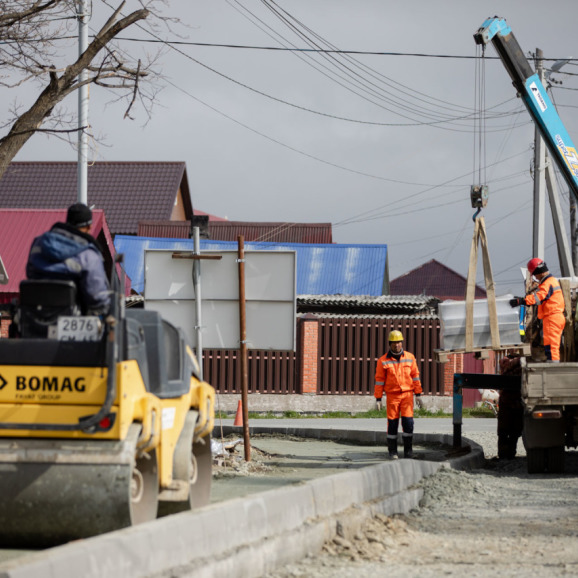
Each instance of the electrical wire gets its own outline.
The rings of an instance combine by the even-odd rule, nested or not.
[[[225,113],[195,96],[189,92],[170,81],[166,80],[166,82],[184,94],[220,115],[250,131],[280,146],[323,164],[358,175],[396,184],[423,186],[432,187],[424,192],[442,185],[425,185],[422,183],[411,182],[393,179],[360,171],[331,162],[286,144],[257,130]],[[144,31],[153,35],[153,33],[139,26]]]
[[[338,120],[366,125],[406,127],[413,126],[430,126],[455,132],[470,132],[470,129],[459,129],[442,125],[447,124],[445,120],[426,122],[399,123],[388,123],[362,120],[350,118],[318,111],[292,103],[254,88],[227,75],[207,65],[184,52],[172,44],[166,43],[170,48],[198,65],[239,86],[276,102],[310,113]],[[507,111],[503,113],[494,113],[494,118],[520,114],[521,106],[515,111]],[[387,107],[381,105],[372,101],[376,105],[392,113],[405,118],[409,117]],[[139,28],[160,42],[164,42],[157,35],[137,24]],[[452,120],[467,120],[472,115],[465,115],[462,117],[456,117]],[[498,132],[505,129],[501,127],[498,127],[491,130]],[[513,99],[509,99],[503,103],[494,106],[492,109],[496,108]],[[238,4],[242,6],[237,0],[233,0]],[[231,5],[230,0],[226,1]],[[363,98],[363,95],[357,95]]]
[[[178,53],[199,65],[216,74],[246,89],[259,94],[264,97],[289,106],[311,113],[349,122],[381,126],[399,126],[403,127],[410,126],[433,126],[444,123],[444,121],[432,122],[426,123],[422,122],[408,123],[387,123],[361,120],[349,118],[313,110],[309,108],[298,105],[268,94],[262,91],[256,89],[225,74],[220,72],[196,59],[174,46],[175,43],[166,43],[169,46]],[[496,113],[492,116],[497,118],[514,114],[519,114],[519,111],[506,111],[502,113]],[[139,26],[142,30],[151,35],[159,42],[163,42],[163,40],[141,26]],[[470,132],[467,130],[461,130],[440,126],[443,130],[453,130],[459,132]],[[400,114],[386,107],[384,109],[395,114]],[[493,109],[499,107],[502,103],[491,108]],[[503,130],[499,127],[494,130]],[[513,99],[508,99],[506,103]]]
[[[192,46],[218,48],[257,50],[276,52],[330,53],[343,54],[378,56],[402,56],[424,58],[455,59],[462,60],[473,60],[477,57],[469,55],[460,55],[425,53],[399,52],[393,51],[370,51],[335,49],[320,49],[296,47],[244,45],[225,43],[210,43],[154,38],[147,39],[132,37],[119,36],[114,39],[130,42],[157,44]],[[562,60],[562,58],[543,58],[543,62]],[[68,37],[59,37],[54,39],[77,39],[77,35]],[[572,59],[568,64],[578,66],[578,59]],[[486,56],[487,60],[500,60],[499,57]],[[563,74],[578,76],[578,74],[564,72]],[[43,42],[41,39],[35,42]]]
[[[425,99],[415,96],[415,94],[423,94],[413,90],[411,93],[399,88],[399,87],[408,88],[398,82],[394,88],[391,79],[381,75],[372,69],[349,57],[345,59],[359,70],[361,67],[370,72],[371,77],[378,80],[385,79],[385,83],[389,88],[393,87],[395,92],[386,90],[384,94],[387,103],[394,103],[398,105],[403,109],[412,113],[424,116],[430,115],[433,120],[437,119],[454,120],[466,120],[465,116],[445,115],[440,116],[438,112],[430,110],[428,111],[417,109],[415,107],[407,105],[407,97],[408,97],[426,102]],[[306,34],[311,34],[326,45],[333,49],[336,48],[293,17],[287,12],[281,9],[273,8],[276,4],[270,0],[261,0],[263,4],[267,7],[286,25],[303,40],[311,46],[318,48],[321,46],[315,41]],[[325,59],[339,70],[344,70],[348,79],[354,79],[357,83],[361,82],[361,86],[369,89],[373,96],[377,96],[375,89],[382,90],[373,80],[365,78],[352,68],[344,64],[333,56]],[[450,110],[454,110],[459,107],[450,103],[445,103],[449,106],[443,106],[441,107]],[[237,0],[232,0],[238,5],[247,10],[254,18],[258,18],[249,11]],[[405,118],[415,118],[398,112],[395,113]],[[436,100],[439,102],[446,102],[427,96],[431,100]],[[282,16],[281,11],[289,17]],[[406,97],[400,100],[400,95]],[[441,106],[436,103],[432,103],[436,106]],[[231,5],[231,0],[226,1]],[[471,117],[471,112],[466,116]],[[259,22],[264,22],[260,18]],[[289,23],[289,18],[293,21]],[[292,23],[296,22],[298,26]]]
[[[391,203],[389,202],[376,208],[373,208],[362,212],[334,224],[334,227],[343,226],[355,222],[363,222],[362,218],[366,215],[374,215],[375,211],[384,209],[389,210],[391,207]],[[419,191],[411,195],[404,196],[404,201],[410,200],[452,183],[471,175],[471,171],[447,180],[442,183],[430,186],[422,191]],[[496,162],[489,166],[494,166],[502,163],[527,153],[529,149],[526,149],[507,158]]]
[[[408,112],[425,115],[422,111],[411,106],[402,98],[407,96],[414,98],[413,94],[399,89],[394,92],[386,90],[381,94],[382,88],[371,79],[366,78],[358,72],[360,68],[357,61],[349,57],[341,59],[340,55],[321,53],[322,58],[344,74],[346,78],[353,81],[374,96],[384,98],[388,102],[393,102]],[[300,38],[312,47],[322,48],[318,41],[331,48],[336,48],[291,15],[286,11],[278,8],[275,2],[271,0],[261,0],[262,4],[267,8],[285,25]],[[453,115],[441,114],[430,109],[427,113],[434,118],[448,120],[456,117]],[[443,106],[447,110],[455,110],[450,106]],[[379,80],[377,76],[371,75],[375,78]],[[427,102],[423,98],[421,102]],[[349,65],[353,62],[353,67]]]

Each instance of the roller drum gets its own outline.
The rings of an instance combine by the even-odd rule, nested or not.
[[[134,423],[124,441],[29,439],[0,439],[0,543],[2,547],[19,548],[43,548],[62,544],[71,540],[86,538],[156,518],[158,489],[158,471],[155,452],[135,460],[136,448],[140,427]]]

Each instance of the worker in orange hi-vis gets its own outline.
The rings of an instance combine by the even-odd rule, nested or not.
[[[513,308],[523,304],[538,306],[538,317],[543,323],[543,338],[546,358],[548,362],[560,362],[560,346],[562,334],[565,327],[565,304],[563,294],[558,280],[551,275],[545,262],[538,258],[532,258],[527,265],[528,270],[535,280],[530,293],[524,297],[515,297],[508,302]]]
[[[387,431],[388,454],[390,459],[398,459],[397,446],[397,440],[399,421],[401,415],[405,458],[413,458],[413,452],[412,444],[413,440],[414,421],[413,417],[414,395],[421,396],[422,390],[418,368],[414,355],[403,350],[403,336],[400,331],[394,330],[389,333],[389,351],[378,360],[375,376],[374,395],[378,409],[381,409],[382,398],[385,391],[388,426]]]

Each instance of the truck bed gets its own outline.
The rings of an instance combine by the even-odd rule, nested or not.
[[[578,362],[566,362],[564,363],[528,363],[523,372],[522,387],[522,397],[527,407],[533,407],[537,405],[578,405]]]

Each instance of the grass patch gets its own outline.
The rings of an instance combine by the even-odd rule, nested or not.
[[[363,412],[356,413],[341,411],[330,411],[322,413],[302,413],[295,411],[274,412],[270,411],[266,412],[249,412],[249,420],[268,419],[310,419],[314,418],[333,419],[341,419],[346,418],[357,419],[386,418],[386,408],[381,410],[373,409]],[[484,407],[479,407],[475,408],[463,408],[462,416],[465,418],[496,418],[493,412],[490,408]],[[452,418],[452,412],[446,412],[441,409],[434,411],[428,410],[424,408],[414,408],[414,417],[419,418]],[[236,416],[221,411],[215,413],[215,419],[229,419]]]
[[[494,413],[490,408],[486,407],[478,407],[476,408],[464,408],[462,413],[464,418],[465,417],[488,418],[492,418],[496,417]]]

